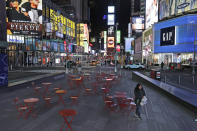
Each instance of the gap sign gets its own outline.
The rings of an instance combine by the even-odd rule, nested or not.
[[[160,46],[164,46],[173,45],[175,44],[175,26],[172,27],[164,28],[160,30]]]

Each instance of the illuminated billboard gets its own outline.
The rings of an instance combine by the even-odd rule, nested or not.
[[[115,15],[113,14],[108,14],[108,25],[114,25],[115,21]]]
[[[134,40],[134,38],[125,38],[125,52],[133,53],[132,52],[133,49],[132,48],[132,43]]]
[[[41,33],[41,25],[39,24],[42,24],[42,0],[5,0],[6,2],[6,11],[7,17],[6,21],[8,22],[7,29],[7,34],[28,34],[35,35],[39,34],[40,31]]]
[[[121,31],[119,29],[116,33],[116,43],[120,43],[121,39],[120,41],[121,37]]]
[[[108,48],[114,48],[115,47],[114,44],[114,37],[108,37]]]
[[[160,0],[159,11],[159,19],[161,20],[165,18],[167,18],[171,16],[180,14],[181,13],[191,11],[189,12],[196,11],[197,11],[197,0],[177,0],[179,1],[173,0]]]
[[[115,11],[115,7],[113,6],[108,6],[108,13],[114,13]]]
[[[143,30],[144,28],[144,17],[132,17],[132,30]]]
[[[185,53],[194,52],[194,46],[195,36],[195,32],[197,32],[197,15],[195,14],[191,15],[187,15],[179,17],[175,19],[171,19],[164,22],[161,22],[154,25],[153,32],[154,49],[154,53]],[[193,24],[190,24],[190,22],[193,22]],[[197,47],[196,50],[197,52]]]
[[[104,44],[108,43],[107,42],[107,31],[104,31]]]
[[[80,40],[80,46],[84,47],[84,24],[80,24],[79,28],[81,29],[79,30],[80,32],[79,31],[80,37],[79,42]]]
[[[7,35],[7,42],[12,43],[24,43],[24,36],[16,35]]]
[[[146,0],[146,29],[156,22],[158,22],[158,0]]]
[[[115,29],[114,26],[109,26],[108,29],[108,36],[110,37],[114,36]]]

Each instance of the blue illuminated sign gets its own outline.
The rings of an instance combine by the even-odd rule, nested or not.
[[[197,32],[197,15],[186,15],[188,16],[184,16],[177,18],[161,22],[155,24],[153,28],[154,32],[154,53],[184,53],[194,52],[194,48],[195,32]],[[161,41],[162,41],[160,36],[161,34],[161,29],[171,27],[174,26],[175,26],[175,45],[161,46]],[[196,50],[197,52],[197,47]]]

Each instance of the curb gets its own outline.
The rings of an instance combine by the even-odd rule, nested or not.
[[[47,74],[35,77],[30,78],[26,80],[23,80],[16,82],[9,83],[7,87],[2,87],[0,90],[1,92],[12,91],[17,89],[24,88],[32,85],[30,84],[33,82],[35,82],[35,84],[39,84],[43,82],[44,81],[48,81],[57,80],[65,78],[66,75],[65,72],[63,72],[59,73]]]

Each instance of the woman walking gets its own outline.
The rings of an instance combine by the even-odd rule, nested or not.
[[[141,105],[140,105],[142,98],[146,95],[144,90],[141,84],[138,83],[135,89],[134,88],[135,101],[136,107],[136,111],[135,116],[141,119],[142,119],[141,116]]]

